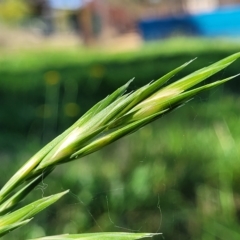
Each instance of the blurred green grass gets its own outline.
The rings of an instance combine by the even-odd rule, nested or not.
[[[86,157],[79,161],[60,167],[34,191],[30,198],[37,198],[70,188],[71,194],[37,217],[29,228],[23,228],[8,235],[7,239],[22,239],[49,234],[73,232],[120,231],[162,232],[165,239],[198,239],[204,240],[227,239],[239,239],[240,203],[240,180],[239,160],[240,130],[239,125],[240,99],[237,93],[238,81],[234,80],[231,87],[227,85],[197,98],[189,104],[162,118],[156,122],[98,152]],[[80,53],[73,49],[54,50],[42,49],[5,56],[0,56],[0,96],[2,104],[0,120],[2,132],[0,138],[1,159],[0,182],[4,183],[20,165],[24,161],[39,149],[41,145],[66,127],[78,117],[76,115],[66,114],[66,104],[73,103],[79,107],[78,116],[90,105],[132,77],[137,76],[135,83],[137,87],[195,57],[200,57],[183,75],[239,50],[239,44],[220,40],[192,40],[176,39],[170,41],[149,44],[137,52],[112,55],[95,50],[84,50]],[[238,73],[239,69],[239,62],[219,75],[221,78]],[[50,116],[45,105],[49,106]],[[101,77],[95,77],[100,73]]]
[[[103,62],[114,61],[123,62],[142,59],[146,59],[146,60],[161,56],[172,56],[180,54],[187,54],[194,55],[195,57],[204,53],[215,52],[225,52],[226,55],[230,52],[234,52],[239,51],[240,44],[237,40],[223,39],[209,39],[176,37],[164,40],[151,42],[143,44],[139,49],[118,53],[120,52],[108,52],[106,47],[102,48],[98,46],[90,48],[85,48],[82,46],[72,46],[60,48],[58,45],[55,49],[53,46],[49,47],[45,45],[37,48],[16,49],[0,48],[0,60],[1,70],[7,70],[12,69],[21,71],[25,70],[40,69],[51,66],[57,67],[61,66],[65,66],[69,64],[89,64],[95,62]]]

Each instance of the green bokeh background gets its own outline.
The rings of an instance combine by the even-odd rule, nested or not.
[[[13,232],[2,239],[22,239],[60,233],[79,233],[105,231],[162,232],[160,239],[176,239],[181,240],[192,239],[207,240],[240,238],[240,172],[239,163],[240,129],[240,117],[239,77],[223,86],[197,97],[185,106],[164,117],[135,133],[97,152],[75,162],[60,166],[27,198],[26,202],[70,188],[70,194],[40,214],[27,226]],[[0,118],[0,155],[1,159],[0,176],[1,185],[33,154],[46,143],[69,126],[91,106],[133,77],[136,78],[131,87],[133,90],[161,76],[176,67],[198,56],[198,59],[174,78],[176,80],[183,76],[240,50],[240,44],[232,41],[176,38],[176,39],[147,44],[137,51],[121,54],[108,54],[97,50],[71,49],[40,49],[10,53],[2,49],[0,60],[0,99],[1,103]],[[215,80],[239,73],[239,61],[209,80]]]

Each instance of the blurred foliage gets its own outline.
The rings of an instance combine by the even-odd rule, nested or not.
[[[29,12],[28,6],[25,0],[1,0],[0,3],[0,20],[4,22],[11,23],[15,23],[19,21],[20,20],[24,19]]]
[[[154,123],[98,152],[70,164],[61,166],[34,191],[28,201],[71,188],[71,193],[66,197],[36,218],[29,228],[23,228],[8,235],[7,239],[23,239],[42,236],[46,234],[107,231],[162,232],[165,239],[195,240],[239,239],[240,211],[240,185],[239,158],[240,135],[239,120],[240,104],[238,80],[234,80],[224,86],[206,94]],[[176,52],[171,48],[165,49],[151,45],[139,52],[114,56],[110,56],[93,53],[85,57],[84,53],[68,52],[40,52],[0,59],[0,98],[1,104],[0,125],[1,129],[0,142],[0,155],[1,159],[0,182],[4,183],[23,162],[54,136],[66,128],[94,103],[108,94],[131,78],[136,77],[132,88],[138,87],[160,76],[194,57],[199,56],[197,60],[175,78],[182,76],[239,50],[238,46],[226,48],[217,47],[213,44],[204,44],[191,51],[185,51],[181,42],[180,47]],[[214,78],[222,78],[239,73],[239,61]]]
[[[199,58],[177,75],[175,79],[186,75],[194,70],[207,65],[238,51],[240,47],[239,45],[232,45],[228,48],[224,47],[221,48],[221,43],[217,42],[219,49],[215,48],[216,43],[212,42],[203,42],[204,49],[198,40],[194,46],[192,52],[185,51],[182,47],[178,50],[172,45],[165,46],[149,45],[138,52],[132,53],[113,55],[101,54],[94,51],[87,56],[87,52],[78,52],[72,50],[66,51],[47,50],[28,52],[25,54],[3,55],[0,59],[0,100],[2,104],[2,113],[0,116],[0,126],[2,130],[0,141],[0,149],[19,149],[17,143],[22,141],[11,142],[13,137],[24,141],[25,137],[23,133],[37,135],[44,144],[65,129],[82,114],[97,101],[103,98],[133,77],[137,78],[132,85],[132,90],[161,76],[184,63],[197,56]],[[233,65],[214,77],[214,79],[221,79],[228,76],[234,75],[239,72],[238,62]],[[238,80],[230,82],[227,86],[231,91],[238,91]],[[182,39],[178,44],[182,45],[184,41]],[[18,124],[14,121],[18,118]],[[191,42],[187,45],[191,46]]]

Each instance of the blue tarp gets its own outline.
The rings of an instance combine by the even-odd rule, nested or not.
[[[220,36],[233,37],[240,36],[240,5],[236,5],[238,6],[234,6],[216,9],[215,11],[207,13],[196,14],[192,15],[187,15],[177,16],[165,18],[158,18],[146,19],[139,21],[139,28],[141,32],[144,39],[149,40],[157,39],[167,37],[177,33],[188,35],[202,36],[209,37],[216,37]]]

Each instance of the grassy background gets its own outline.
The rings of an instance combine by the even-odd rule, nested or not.
[[[239,239],[240,195],[239,155],[240,136],[239,119],[240,103],[238,78],[222,87],[199,97],[187,105],[154,123],[98,152],[70,164],[61,166],[35,190],[28,200],[71,188],[71,194],[38,216],[31,225],[11,233],[6,239],[20,239],[47,234],[101,231],[124,231],[163,232],[165,239],[200,239],[205,240],[226,239]],[[71,124],[94,103],[108,94],[131,78],[136,76],[132,90],[159,77],[176,67],[193,58],[198,57],[196,61],[174,78],[176,79],[240,50],[240,44],[220,40],[184,39],[177,39],[149,44],[134,52],[118,54],[109,54],[96,49],[90,50],[78,49],[41,49],[14,53],[2,49],[0,60],[0,96],[1,104],[0,125],[1,129],[0,142],[0,154],[1,158],[0,181],[2,185],[23,162],[47,142]],[[239,61],[212,79],[222,78],[239,73]]]

